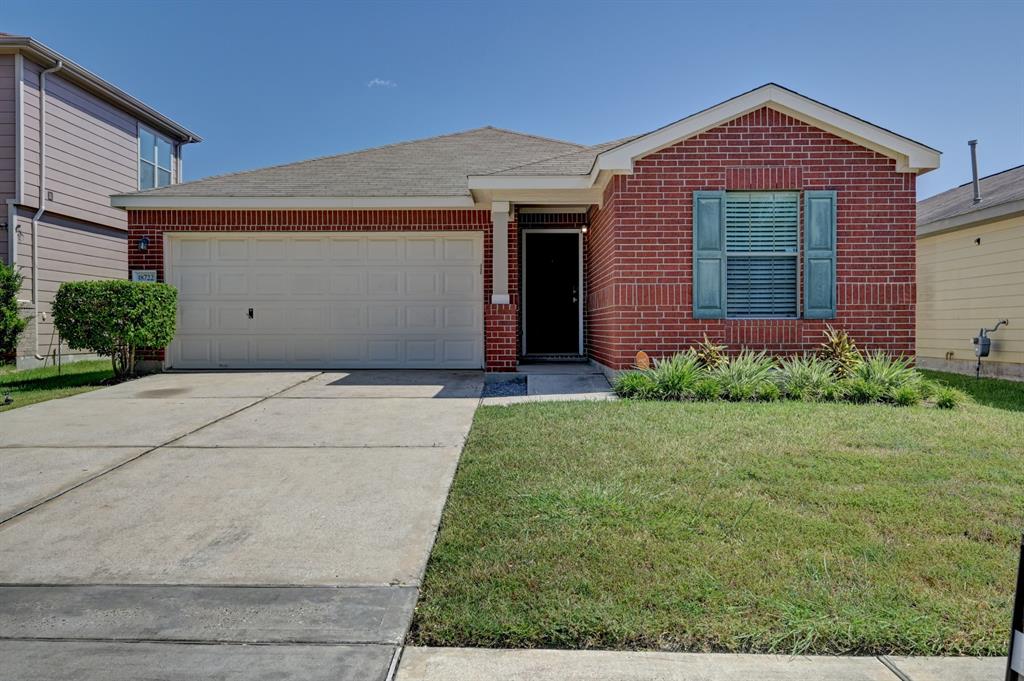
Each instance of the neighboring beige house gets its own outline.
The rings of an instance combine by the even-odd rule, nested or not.
[[[50,303],[61,281],[127,277],[127,221],[124,211],[110,207],[110,195],[175,184],[181,180],[181,149],[184,144],[201,141],[200,137],[32,38],[0,33],[0,205],[0,260],[13,265],[24,275],[23,310],[31,320],[18,345],[18,367],[34,366],[52,359],[59,345],[50,316]]]
[[[998,320],[1006,319],[1010,323],[991,335],[991,355],[982,361],[982,375],[1024,379],[1024,169],[1023,165],[980,179],[979,184],[981,201],[975,202],[972,184],[968,183],[918,203],[918,291],[917,356],[920,367],[974,374],[976,362],[972,341],[982,327],[992,328]]]

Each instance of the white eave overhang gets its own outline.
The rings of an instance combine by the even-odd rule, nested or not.
[[[530,189],[544,189],[569,191],[594,188],[613,174],[631,173],[636,160],[758,109],[766,106],[896,160],[897,172],[920,174],[939,167],[941,155],[939,151],[774,84],[768,84],[613,148],[598,154],[590,172],[585,175],[514,176],[497,174],[470,176],[467,181],[471,191],[486,190],[496,199],[503,197],[505,193]]]
[[[128,209],[204,209],[208,210],[225,209],[379,209],[440,209],[444,208],[461,209],[478,207],[471,196],[368,197],[242,197],[220,196],[172,196],[142,193],[111,196],[111,206]]]

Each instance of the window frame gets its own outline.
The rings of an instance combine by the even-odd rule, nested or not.
[[[795,320],[802,319],[802,275],[801,270],[803,231],[803,190],[725,190],[723,207],[725,223],[722,247],[725,289],[723,293],[723,302],[725,309],[724,320]],[[790,194],[795,196],[797,212],[796,227],[796,243],[793,253],[754,251],[730,251],[728,247],[729,238],[728,205],[730,194]],[[736,315],[730,309],[728,303],[728,270],[730,257],[743,258],[792,258],[794,265],[794,315]]]
[[[176,143],[168,137],[143,124],[139,123],[137,137],[137,186],[140,191],[160,188],[173,185],[177,182],[174,170],[176,151]],[[143,155],[143,132],[154,136],[153,161],[146,159]],[[164,167],[160,165],[158,144],[161,140],[170,146],[169,167]],[[153,168],[153,187],[143,187],[143,179],[142,166],[143,162]],[[166,185],[159,185],[159,173],[162,169],[168,173],[169,181]]]

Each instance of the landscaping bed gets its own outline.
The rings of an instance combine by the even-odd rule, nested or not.
[[[1005,655],[1020,533],[1024,519],[1024,384],[964,379],[928,372],[929,380],[955,386],[969,395],[960,409],[826,402],[624,401],[604,403],[549,403],[480,408],[463,455],[426,575],[410,638],[416,645],[931,655]]]

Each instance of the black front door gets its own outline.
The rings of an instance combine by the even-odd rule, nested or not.
[[[581,300],[580,281],[580,234],[576,232],[524,232],[523,276],[525,345],[524,355],[580,354],[580,328]]]

